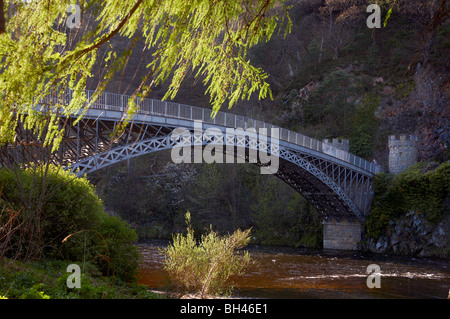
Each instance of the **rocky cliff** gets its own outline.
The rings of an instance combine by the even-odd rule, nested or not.
[[[368,239],[361,243],[361,249],[377,253],[401,255],[406,255],[422,257],[449,257],[450,253],[450,215],[438,224],[434,225],[426,221],[423,215],[412,212],[394,222],[390,221],[386,237],[385,235],[377,239]]]

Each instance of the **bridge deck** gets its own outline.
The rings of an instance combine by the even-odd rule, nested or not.
[[[320,152],[323,157],[331,156],[323,153],[323,143],[318,140],[299,133],[248,117],[233,114],[219,111],[212,117],[212,110],[205,108],[176,103],[145,98],[144,99],[137,97],[135,101],[138,106],[138,112],[133,116],[133,121],[146,122],[186,126],[194,120],[200,120],[205,123],[223,127],[247,129],[251,127],[259,131],[260,128],[266,128],[269,133],[271,128],[278,128],[280,133],[280,141],[289,143],[291,147],[297,147],[306,148],[316,152]],[[117,120],[123,118],[125,110],[131,96],[127,95],[105,92],[101,93],[93,103],[90,103],[95,91],[87,90],[86,94],[88,101],[91,105],[85,116],[106,119]],[[374,163],[369,162],[348,152],[342,151],[343,156],[338,159],[358,168],[365,171],[371,175],[381,171],[380,166]],[[72,97],[72,93],[69,89],[64,102],[68,103]]]

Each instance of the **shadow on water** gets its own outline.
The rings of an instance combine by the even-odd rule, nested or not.
[[[234,288],[233,296],[245,298],[294,298],[311,299],[346,298],[438,298],[442,299],[447,298],[450,287],[450,263],[446,260],[405,258],[355,252],[330,251],[322,250],[305,250],[286,247],[248,246],[247,248],[254,262],[245,274],[231,278]],[[148,286],[153,289],[163,288],[164,284],[163,256],[159,252],[159,248],[166,246],[170,241],[151,241],[141,242],[139,246],[144,258],[141,266],[139,282]],[[366,268],[371,264],[377,264],[380,268],[380,288],[368,288],[367,283],[368,274]]]

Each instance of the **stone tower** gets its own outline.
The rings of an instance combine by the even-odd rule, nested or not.
[[[388,144],[389,148],[389,172],[395,174],[406,171],[409,166],[414,165],[417,161],[417,157],[418,155],[416,143],[417,143],[418,139],[415,135],[409,135],[403,134],[398,138],[394,135],[389,136]]]

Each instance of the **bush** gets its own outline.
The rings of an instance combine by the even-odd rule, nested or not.
[[[206,294],[214,295],[223,294],[230,294],[231,288],[227,283],[228,278],[232,275],[241,274],[250,261],[249,256],[247,252],[242,255],[235,254],[235,250],[239,249],[248,244],[250,240],[250,230],[243,231],[237,230],[231,235],[221,237],[215,232],[210,230],[209,234],[203,235],[199,243],[195,239],[193,230],[190,225],[190,212],[185,215],[187,226],[187,235],[177,234],[173,237],[173,243],[166,248],[161,250],[166,256],[165,263],[165,268],[169,275],[169,279],[173,289],[182,294],[189,293],[201,293],[202,298]]]
[[[89,260],[94,261],[104,274],[113,274],[122,280],[131,280],[137,272],[138,258],[137,248],[133,245],[133,241],[137,240],[137,235],[125,222],[104,212],[102,202],[95,193],[94,186],[85,178],[80,178],[55,166],[49,166],[47,171],[41,168],[31,168],[24,170],[0,169],[0,198],[0,216],[2,223],[6,223],[14,212],[19,212],[15,221],[15,228],[5,237],[9,238],[7,245],[0,252],[5,256],[24,260],[40,258],[47,259],[78,260]]]
[[[136,246],[131,243],[138,241],[137,240],[137,235],[135,231],[129,228],[128,224],[120,218],[112,216],[106,214],[102,214],[102,220],[99,224],[97,229],[104,237],[108,248],[110,259],[110,263],[109,265],[115,276],[122,280],[129,281],[134,280],[138,272],[138,265],[141,258]],[[107,265],[103,264],[103,270]]]
[[[450,192],[450,162],[445,162],[435,169],[429,170],[428,168],[434,164],[419,163],[409,168],[406,172],[393,176],[389,174],[381,173],[377,174],[374,179],[375,194],[371,211],[365,224],[368,237],[377,238],[385,234],[390,221],[405,215],[411,211],[425,216],[426,220],[434,224],[438,224],[445,217],[445,203],[449,196]]]

